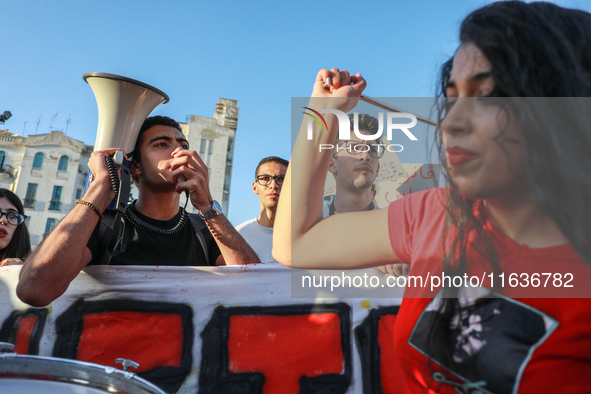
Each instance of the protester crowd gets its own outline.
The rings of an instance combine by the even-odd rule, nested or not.
[[[375,183],[384,151],[376,148],[382,142],[373,138],[379,127],[378,119],[364,113],[358,116],[356,133],[349,139],[339,139],[337,117],[326,116],[326,130],[316,123],[311,138],[304,120],[290,161],[276,156],[263,157],[254,171],[252,190],[259,197],[260,215],[233,228],[210,194],[207,169],[199,155],[190,148],[178,122],[160,115],[146,119],[135,147],[130,171],[139,189],[138,199],[127,207],[122,242],[126,251],[109,257],[112,265],[232,265],[276,262],[296,268],[348,269],[378,267],[384,274],[403,275],[442,271],[456,275],[511,271],[554,272],[567,265],[585,274],[591,270],[591,211],[587,206],[591,198],[591,112],[583,98],[591,96],[591,14],[547,3],[496,2],[473,12],[464,19],[459,34],[461,45],[441,68],[436,141],[448,186],[410,194],[382,208],[375,204]],[[492,392],[543,392],[554,386],[567,392],[591,392],[591,352],[590,299],[550,299],[500,296],[493,287],[482,297],[468,297],[452,286],[433,296],[405,297],[400,308],[394,338],[396,355],[404,372],[407,392],[454,392],[453,378],[467,381],[466,391],[484,388]],[[85,266],[104,263],[101,220],[114,195],[105,159],[120,149],[95,150],[88,163],[94,179],[74,208],[32,253],[22,203],[11,191],[0,189],[0,252],[2,265],[23,264],[17,289],[19,298],[32,306],[46,306],[61,295]],[[352,112],[368,83],[361,74],[335,68],[319,70],[307,108]],[[336,193],[330,204],[324,204],[323,186],[327,176],[335,177]],[[189,214],[180,204],[180,195],[186,191],[198,214]],[[335,149],[317,152],[320,144],[332,144]],[[565,108],[575,115],[564,121]],[[354,132],[353,116],[348,118]]]

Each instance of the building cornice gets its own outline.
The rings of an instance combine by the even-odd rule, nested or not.
[[[86,145],[82,142],[67,136],[63,133],[59,131],[53,131],[49,134],[33,135],[29,136],[26,142],[26,146],[35,146],[52,145],[66,147],[70,148],[76,151],[81,152],[85,149]]]

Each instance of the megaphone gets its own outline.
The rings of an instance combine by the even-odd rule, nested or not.
[[[169,96],[155,87],[133,79],[113,74],[97,72],[91,72],[83,74],[83,79],[91,86],[96,99],[98,110],[98,124],[94,150],[102,150],[110,148],[122,148],[128,156],[132,155],[140,129],[145,120],[155,107],[169,101]],[[128,175],[130,163],[126,163],[122,168],[120,183],[115,165],[122,165],[124,160],[122,155],[115,155],[117,162],[107,161],[112,180],[113,188],[119,196],[123,207],[127,204],[130,186],[128,180],[124,180]],[[89,170],[84,192],[88,189],[92,175]],[[114,200],[107,209],[116,210],[119,203]]]
[[[128,155],[131,155],[140,130],[143,123],[155,107],[170,100],[167,94],[154,87],[134,79],[112,74],[97,72],[90,72],[83,75],[83,79],[91,86],[97,102],[98,110],[98,121],[97,134],[94,147],[95,150],[102,150],[110,148],[122,148]]]
[[[148,116],[158,105],[169,102],[169,96],[155,87],[133,79],[113,74],[97,72],[91,72],[83,74],[83,79],[91,86],[97,102],[98,112],[98,124],[94,150],[102,150],[110,148],[119,148],[124,150],[128,157],[132,155],[141,127]],[[125,242],[121,244],[123,230],[125,226],[124,221],[124,216],[130,192],[130,162],[124,159],[122,153],[116,156],[117,164],[112,158],[107,158],[107,166],[111,175],[111,181],[117,196],[107,209],[108,214],[102,219],[99,231],[100,238],[99,242],[103,255],[101,259],[101,264],[108,264],[111,258],[112,253],[125,251]],[[89,170],[85,188],[85,193],[89,186],[92,174]],[[119,179],[116,164],[121,166]],[[105,230],[110,228],[111,236],[106,235]]]

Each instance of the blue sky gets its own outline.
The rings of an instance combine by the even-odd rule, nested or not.
[[[10,110],[13,115],[1,128],[23,135],[49,132],[50,126],[88,144],[94,144],[98,116],[94,94],[81,77],[85,72],[98,71],[119,74],[151,84],[170,95],[170,102],[157,108],[153,113],[170,116],[183,123],[189,114],[211,117],[219,97],[238,100],[240,115],[236,138],[229,218],[234,225],[258,215],[258,198],[251,191],[253,172],[259,159],[273,154],[289,159],[291,148],[291,97],[307,97],[319,68],[337,67],[360,73],[369,81],[365,95],[373,97],[433,97],[439,66],[456,50],[459,24],[469,12],[490,2],[481,0],[453,1],[448,0],[340,2],[305,1],[289,2],[263,1],[149,1],[127,0],[80,1],[0,0],[0,112]],[[583,0],[563,0],[554,3],[591,11],[591,3]]]

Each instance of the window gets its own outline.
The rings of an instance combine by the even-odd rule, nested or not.
[[[64,155],[60,157],[60,158],[58,166],[58,171],[67,171],[69,161],[69,157],[65,155]]]
[[[211,175],[212,156],[213,150],[213,145],[214,141],[210,140],[202,139],[201,142],[200,148],[200,152],[199,154],[201,158],[206,165],[208,169],[208,177],[212,176]]]
[[[48,218],[47,221],[44,235],[46,235],[50,234],[57,225],[57,219],[53,218]]]
[[[38,184],[34,183],[29,183],[27,187],[27,189],[24,201],[24,207],[27,208],[34,208],[36,193],[37,188]]]
[[[227,151],[226,160],[227,165],[231,165],[233,160],[233,139],[234,138],[230,137],[228,139]]]
[[[223,187],[224,193],[229,193],[230,191],[230,184],[232,167],[230,164],[226,164],[226,169],[224,179],[224,189]]]
[[[26,195],[25,198],[28,199],[35,199],[37,187],[39,185],[35,183],[29,183],[27,187]]]
[[[32,168],[42,168],[44,156],[43,153],[39,152],[35,154]]]
[[[6,155],[4,151],[0,151],[0,169],[4,168],[3,167]]]
[[[54,186],[53,192],[52,194],[52,198],[50,202],[49,210],[52,210],[59,211],[60,209],[61,202],[62,186]]]
[[[82,189],[78,188],[77,188],[76,192],[76,196],[75,199],[78,200],[81,198],[82,194]]]

